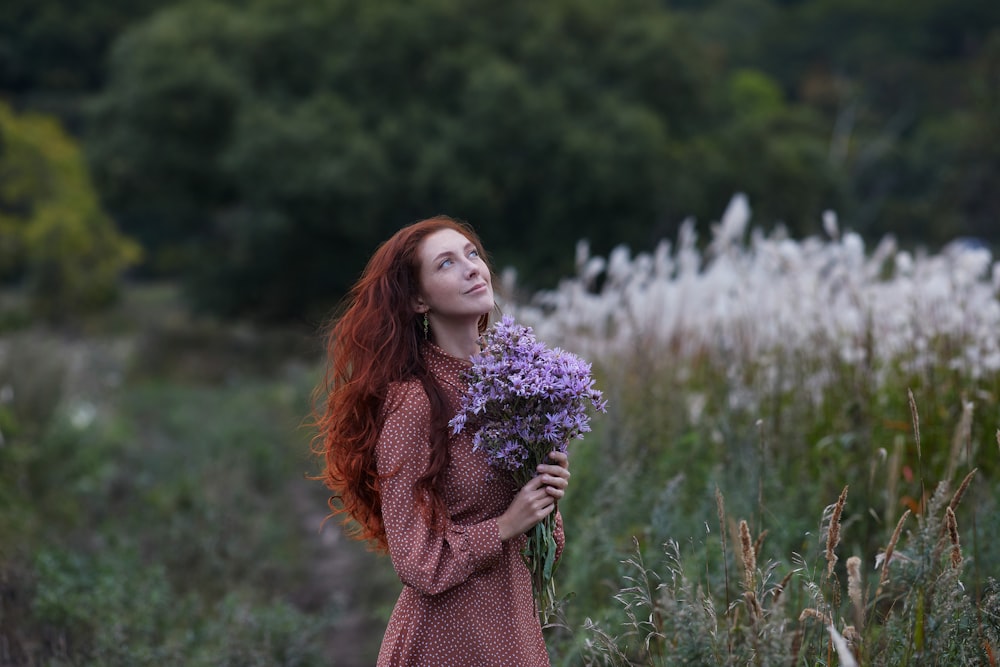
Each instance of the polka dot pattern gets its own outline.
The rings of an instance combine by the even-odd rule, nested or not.
[[[533,601],[530,578],[519,552],[525,544],[524,535],[501,543],[496,521],[515,497],[517,489],[505,475],[494,474],[482,453],[472,451],[471,434],[466,432],[451,439],[450,463],[445,473],[443,495],[448,517],[443,535],[429,529],[414,498],[415,483],[426,469],[430,454],[430,403],[419,381],[413,380],[392,385],[386,402],[384,426],[377,446],[378,472],[382,478],[382,511],[392,563],[404,586],[390,618],[379,656],[377,666],[479,667],[500,666],[534,667],[550,665]],[[423,350],[428,366],[446,393],[450,409],[457,412],[460,393],[465,389],[459,375],[469,362],[451,356],[430,343]],[[561,549],[564,542],[561,518],[557,516],[557,540]]]

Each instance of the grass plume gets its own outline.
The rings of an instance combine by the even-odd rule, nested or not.
[[[754,589],[755,583],[756,561],[755,553],[752,540],[747,522],[742,519],[739,523],[740,554],[743,567],[744,580],[744,590],[751,593]]]
[[[953,511],[958,507],[978,469],[974,468],[968,473],[960,484],[948,505],[949,508]]]
[[[946,521],[945,523],[949,540],[951,545],[950,554],[950,561],[953,568],[960,568],[962,563],[962,556],[956,516],[952,508],[949,505],[946,509]]]
[[[836,549],[840,541],[841,518],[846,501],[848,490],[848,486],[845,485],[833,509],[828,528],[825,555],[827,563],[827,578],[832,577],[835,565],[838,559],[836,553]]]
[[[889,577],[889,568],[904,524],[912,512],[908,508],[900,518],[893,532],[885,550],[881,556],[881,572],[878,585],[875,596],[878,598],[882,591]]]

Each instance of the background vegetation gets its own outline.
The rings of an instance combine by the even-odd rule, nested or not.
[[[123,231],[147,251],[135,274],[183,279],[191,302],[214,313],[271,318],[314,318],[356,276],[372,246],[403,223],[444,211],[475,222],[501,265],[515,266],[527,287],[550,287],[573,268],[565,244],[586,236],[600,254],[623,242],[643,249],[675,234],[685,216],[708,222],[736,190],[750,195],[762,227],[784,223],[796,237],[816,232],[822,210],[835,209],[869,241],[893,232],[904,244],[937,247],[961,235],[997,242],[997,73],[1000,68],[1000,8],[987,0],[862,3],[837,0],[780,0],[478,2],[474,1],[236,0],[75,3],[64,0],[10,0],[0,11],[0,89],[14,109],[53,114],[84,143],[100,201]]]
[[[579,250],[579,273],[516,310],[520,319],[533,322],[542,337],[582,352],[600,368],[611,406],[598,434],[574,448],[574,493],[562,505],[565,515],[580,522],[568,539],[562,584],[568,596],[564,622],[552,630],[562,664],[853,664],[835,652],[831,627],[845,638],[847,652],[864,665],[991,664],[1000,630],[993,537],[1000,414],[996,407],[1000,353],[994,333],[1000,325],[1000,265],[981,247],[916,258],[886,242],[866,253],[858,235],[841,231],[829,216],[827,237],[799,240],[747,230],[748,204],[737,196],[717,225],[703,253],[686,227],[677,243],[631,257],[622,247],[604,259]]]
[[[679,661],[836,664],[829,624],[845,635],[866,665],[942,660],[997,664],[996,449],[998,375],[995,327],[1000,271],[988,258],[963,273],[954,267],[1000,243],[1000,4],[986,0],[856,2],[840,0],[553,0],[549,2],[295,0],[125,1],[11,0],[0,4],[0,665],[275,664],[370,664],[398,586],[390,568],[322,523],[325,493],[312,481],[304,419],[320,365],[315,331],[380,240],[406,222],[443,211],[474,223],[501,268],[514,268],[507,307],[594,362],[614,408],[574,455],[574,493],[563,505],[571,540],[558,576],[568,598],[562,625],[548,630],[554,663],[670,664]],[[905,559],[883,589],[870,569],[906,510],[897,550]],[[748,236],[721,210],[735,191],[748,193],[758,229]],[[953,566],[945,505],[974,467],[963,501],[954,506],[962,561]],[[839,560],[826,575],[833,511],[845,485]],[[848,591],[847,558],[861,557],[865,595],[860,613]],[[727,311],[766,314],[775,338],[760,337],[749,320],[701,317]],[[740,548],[740,519],[758,543],[752,568]],[[919,411],[922,439],[917,441],[908,389]]]

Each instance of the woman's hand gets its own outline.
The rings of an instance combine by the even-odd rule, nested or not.
[[[557,500],[564,496],[570,477],[568,455],[563,452],[555,450],[548,455],[549,464],[542,464],[537,467],[538,477],[542,477],[546,492]]]
[[[541,464],[537,467],[537,475],[524,485],[505,512],[497,520],[501,540],[505,541],[527,531],[555,510],[557,500],[563,497],[569,481],[568,458],[564,452],[552,451],[548,457],[553,463]]]

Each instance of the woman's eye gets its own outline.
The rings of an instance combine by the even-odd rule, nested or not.
[[[476,250],[472,250],[469,252],[469,256],[472,257],[478,257],[479,255],[478,251]]]
[[[451,264],[453,260],[449,259],[444,259],[439,266],[439,268],[445,268]]]

